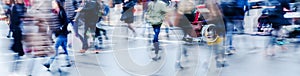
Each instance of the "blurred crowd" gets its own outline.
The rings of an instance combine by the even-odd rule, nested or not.
[[[154,33],[152,41],[156,55],[152,59],[155,61],[160,60],[159,49],[160,44],[159,39],[161,27],[164,25],[167,35],[169,35],[170,28],[178,27],[183,32],[183,36],[182,40],[187,44],[200,43],[204,43],[209,46],[214,53],[215,59],[218,67],[224,67],[226,64],[226,57],[235,54],[237,50],[233,43],[233,35],[246,34],[245,29],[245,17],[250,14],[251,9],[263,9],[262,14],[257,21],[256,30],[251,31],[258,35],[262,33],[270,37],[268,46],[266,46],[266,55],[274,56],[276,50],[271,48],[278,45],[285,49],[283,45],[287,43],[286,39],[291,38],[299,38],[300,30],[300,16],[296,15],[289,16],[288,14],[298,13],[300,6],[299,0],[228,0],[2,0],[2,8],[4,11],[1,17],[1,20],[5,20],[9,26],[8,38],[13,37],[13,45],[11,46],[11,50],[19,54],[15,56],[17,60],[24,55],[29,54],[35,57],[52,56],[44,65],[46,68],[50,68],[54,60],[59,54],[59,47],[63,48],[64,52],[67,56],[66,59],[67,63],[66,67],[72,66],[72,61],[69,57],[68,45],[73,43],[68,41],[68,36],[71,32],[78,38],[79,38],[82,44],[81,50],[75,50],[81,53],[91,50],[97,54],[103,50],[103,40],[109,40],[109,35],[107,35],[107,30],[102,26],[108,26],[102,22],[105,21],[110,21],[113,12],[119,12],[114,8],[123,7],[118,11],[121,11],[120,26],[123,21],[133,34],[128,37],[137,37],[139,32],[136,31],[134,22],[136,21],[134,13],[138,11],[135,6],[140,5],[143,7],[142,11],[142,23],[150,25],[153,29],[153,33]],[[44,17],[32,15],[37,11],[41,13],[38,14],[48,13],[48,15]],[[38,4],[44,1],[52,2],[47,6],[43,7]],[[284,28],[292,28],[293,30],[282,32]],[[94,42],[98,42],[95,47],[89,40],[93,40]],[[39,31],[33,31],[25,27],[35,28]],[[71,25],[72,29],[68,29]],[[179,67],[184,68],[180,64]],[[83,29],[78,28],[83,27]]]

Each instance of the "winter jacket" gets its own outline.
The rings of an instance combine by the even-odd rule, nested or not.
[[[167,5],[163,2],[159,0],[157,1],[153,1],[149,2],[148,7],[148,9],[146,13],[146,17],[147,21],[153,25],[157,24],[161,24],[163,21],[165,17],[165,15],[167,12]]]

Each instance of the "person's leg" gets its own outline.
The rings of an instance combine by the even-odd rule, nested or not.
[[[272,30],[269,42],[268,48],[266,48],[267,50],[266,54],[267,52],[267,55],[274,56],[276,51],[275,52],[274,46],[277,45],[277,38],[279,33],[279,29],[281,28],[277,27],[279,28],[274,28],[274,30]],[[275,24],[274,24],[273,26],[280,26]]]
[[[10,28],[7,36],[8,39],[9,37],[10,39],[11,35],[12,32]]]
[[[99,39],[100,38],[99,40],[101,40],[100,43],[102,44],[102,39],[99,28],[96,27],[97,21],[91,21],[87,22],[87,24],[88,28],[92,35],[92,40],[96,40],[98,34],[99,35],[100,35]],[[99,48],[96,48],[96,50],[92,51],[97,54],[100,52]],[[95,45],[96,44],[92,45],[95,46]],[[97,32],[97,36],[96,34]]]
[[[107,31],[104,29],[103,28],[99,28],[100,31],[102,31],[104,36],[105,36],[106,40],[108,40]]]
[[[216,50],[217,52],[218,50],[217,54],[218,52],[217,56],[218,56],[217,62],[219,62],[221,67],[224,67],[226,65],[226,61],[225,56],[226,58],[225,53],[225,48],[224,48],[222,43],[218,44],[215,46]]]
[[[18,53],[19,56],[23,56],[25,54],[23,50],[23,49],[22,45],[23,47],[22,42],[22,32],[19,30],[20,31],[16,30],[14,31],[12,37],[13,35],[14,41],[13,39],[14,42],[12,46],[12,50],[17,53]]]
[[[170,20],[167,20],[168,25],[165,26],[165,31],[167,35],[167,37],[169,37],[169,33],[170,27],[172,27],[173,26]],[[168,17],[168,19],[169,19],[169,18]]]
[[[244,21],[242,20],[234,20],[234,24],[237,29],[237,33],[244,33]]]
[[[87,33],[88,29],[85,25],[84,29],[83,38],[80,34],[79,37],[82,43],[82,50],[80,50],[80,53],[86,53],[84,52],[88,50],[88,44],[87,40],[88,38]]]
[[[58,49],[60,45],[61,47],[62,41],[62,40],[59,36],[56,40],[55,47],[54,45],[55,51],[55,55],[50,58],[50,60],[46,61],[48,62],[43,65],[47,68],[50,68],[50,66],[54,61],[59,54],[59,50]]]
[[[137,33],[136,32],[131,24],[132,23],[126,23],[128,24],[128,28],[134,33],[134,37],[136,37]]]
[[[100,30],[100,28],[96,27],[95,30],[95,37],[101,37]]]
[[[71,63],[68,50],[67,49],[67,38],[62,38],[62,44],[61,45],[66,55],[66,60],[68,63],[67,67],[71,66]]]
[[[160,59],[159,54],[158,56],[159,50],[159,43],[158,38],[160,31],[161,24],[157,24],[159,25],[152,25],[153,29],[155,34],[154,35],[153,42],[152,40],[153,44],[155,53],[155,57],[151,59],[155,60],[155,61]]]
[[[96,39],[94,39],[100,41],[98,42],[99,44],[100,45],[96,44],[95,47],[97,49],[101,49],[101,47],[99,47],[99,45],[102,46],[103,42],[102,36],[100,32],[102,30],[100,28],[96,28],[95,32],[96,36]]]
[[[229,20],[226,22],[226,44],[225,42],[226,47],[229,47],[225,50],[230,53],[232,50],[232,53],[234,49],[233,44],[233,34],[234,28],[233,21]]]
[[[161,24],[160,26],[160,24],[158,25],[153,25],[153,30],[155,34],[154,35],[153,43],[158,42],[158,38],[160,31]]]
[[[153,43],[155,54],[155,55],[152,59],[155,61],[159,60],[161,57],[157,54],[159,54],[160,47],[159,49],[159,44],[160,43],[157,42]]]
[[[78,28],[78,22],[80,21],[75,22],[71,20],[70,21],[71,25],[72,24],[75,35],[78,36],[79,34],[78,30],[79,26]]]
[[[184,25],[179,27],[182,28],[184,35],[183,39],[182,40],[189,42],[195,41],[199,41],[199,39],[197,39],[197,35],[195,31],[194,31],[192,26],[190,25]]]

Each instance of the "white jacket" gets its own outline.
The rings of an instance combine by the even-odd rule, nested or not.
[[[165,15],[167,12],[167,4],[166,4],[163,2],[159,0],[160,1],[153,1],[149,2],[148,7],[148,9],[146,13],[146,20],[153,25],[154,24],[161,24],[163,21],[165,17]]]

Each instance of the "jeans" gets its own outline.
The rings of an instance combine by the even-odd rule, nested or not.
[[[158,42],[159,39],[158,38],[160,31],[161,24],[155,24],[157,25],[152,25],[154,33],[155,33],[153,41],[153,43]]]
[[[67,37],[63,36],[58,36],[56,40],[55,47],[55,56],[51,57],[51,58],[48,62],[47,64],[52,64],[52,63],[57,56],[59,55],[59,50],[57,49],[61,46],[63,49],[66,55],[67,55],[66,59],[69,63],[70,62],[69,59],[70,61],[69,55],[67,49],[67,41],[68,41]]]
[[[237,32],[240,33],[244,33],[244,24],[243,20],[233,20],[234,26],[235,27],[236,27]]]
[[[231,20],[227,20],[226,23],[226,40],[225,45],[229,47],[230,49],[233,48],[232,42],[233,40],[233,36],[234,26],[234,22]]]

